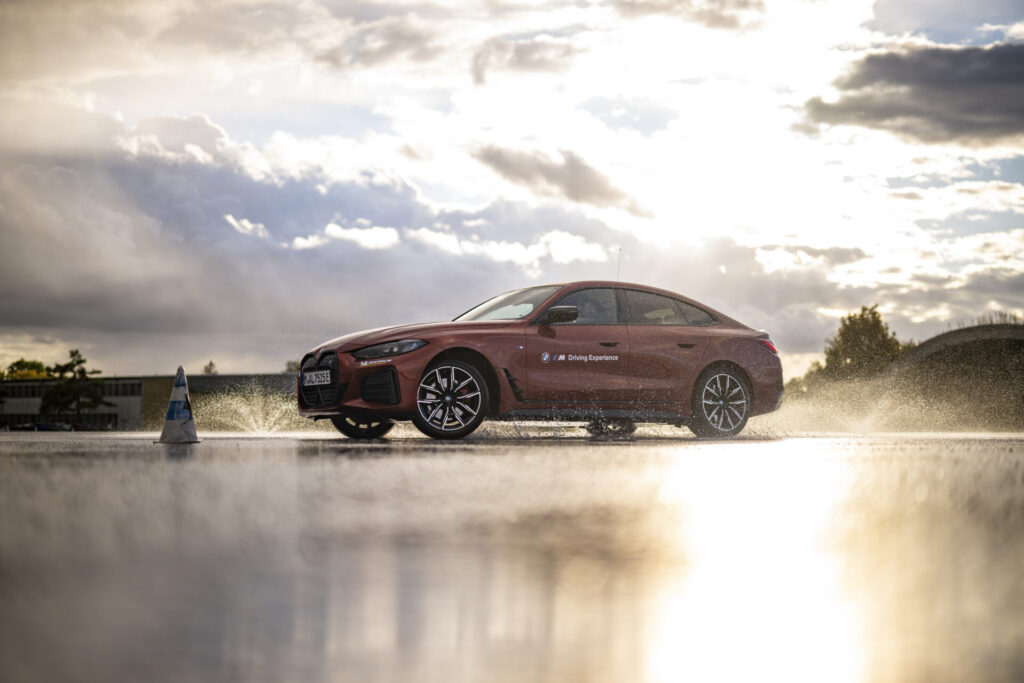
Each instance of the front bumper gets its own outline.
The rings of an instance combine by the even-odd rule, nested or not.
[[[368,360],[356,360],[350,353],[328,348],[309,353],[302,359],[297,385],[299,414],[304,417],[317,418],[356,414],[370,414],[388,416],[395,419],[410,417],[414,408],[418,381],[430,356],[422,349],[391,358]],[[331,382],[326,385],[303,387],[302,374],[312,370],[329,370]]]

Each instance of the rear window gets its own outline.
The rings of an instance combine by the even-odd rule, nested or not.
[[[682,301],[676,300],[676,302],[680,308],[680,312],[687,320],[690,325],[700,326],[713,324],[719,321],[708,312],[698,307]]]
[[[624,290],[625,297],[629,311],[629,324],[638,325],[654,325],[699,326],[713,324],[717,321],[711,314],[696,306],[668,296],[636,290]]]

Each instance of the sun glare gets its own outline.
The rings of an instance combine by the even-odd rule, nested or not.
[[[684,453],[667,473],[661,488],[662,502],[680,506],[679,542],[688,561],[688,571],[667,580],[655,600],[648,643],[646,680],[651,682],[686,681],[719,681],[852,682],[862,680],[864,650],[860,641],[860,622],[856,608],[844,595],[838,560],[828,538],[833,508],[842,500],[848,482],[842,461],[821,458],[814,443],[788,440],[749,455],[738,449],[734,455],[710,459],[700,452]]]

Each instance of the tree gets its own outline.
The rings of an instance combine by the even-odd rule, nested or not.
[[[66,363],[58,364],[45,369],[59,380],[42,395],[41,412],[45,414],[59,414],[74,411],[76,422],[80,420],[82,411],[91,411],[103,406],[114,406],[115,404],[104,399],[102,383],[90,376],[100,374],[100,370],[86,370],[86,360],[77,349],[69,351],[70,360]]]
[[[842,318],[839,329],[834,337],[828,339],[825,351],[825,365],[820,371],[822,377],[830,379],[842,379],[863,378],[880,373],[910,345],[901,344],[880,315],[876,304],[870,307],[862,306],[859,313],[851,313]]]
[[[214,361],[211,359],[208,364],[205,365],[203,369],[203,375],[216,375],[218,371],[217,370]]]
[[[300,360],[287,360],[286,363],[285,372],[298,372],[300,369]]]
[[[39,379],[49,377],[48,372],[46,367],[42,361],[34,360],[27,360],[24,358],[20,358],[9,365],[3,375],[4,379]]]

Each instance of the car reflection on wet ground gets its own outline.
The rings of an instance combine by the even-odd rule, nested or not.
[[[7,681],[219,680],[234,681],[1021,681],[1024,668],[1024,435],[886,435],[748,439],[718,443],[656,433],[609,442],[526,429],[513,438],[476,438],[455,444],[413,438],[363,443],[309,434],[271,437],[207,436],[196,446],[155,446],[152,434],[0,434],[0,679]]]

